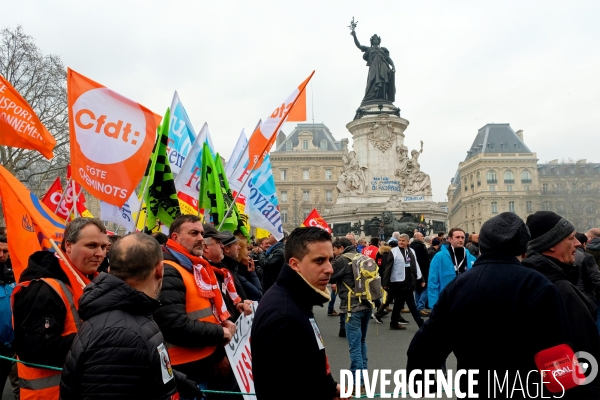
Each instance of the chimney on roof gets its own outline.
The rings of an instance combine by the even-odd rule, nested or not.
[[[516,134],[519,138],[521,141],[521,142],[525,143],[524,142],[523,130],[518,130],[516,133]]]

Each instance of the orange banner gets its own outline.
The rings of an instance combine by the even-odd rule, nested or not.
[[[2,197],[2,203],[8,236],[8,245],[14,272],[17,283],[21,274],[26,267],[29,256],[35,251],[52,249],[48,239],[53,239],[59,246],[62,241],[65,226],[61,220],[49,209],[15,177],[0,165],[0,193]]]
[[[332,232],[329,226],[326,222],[320,215],[316,209],[313,209],[301,226],[306,227],[318,227],[326,231],[331,234]]]
[[[56,141],[53,137],[41,122],[31,107],[27,102],[6,79],[0,75],[0,145],[21,148],[38,151],[48,159],[53,159],[53,151]]]
[[[71,163],[74,179],[82,185],[93,196],[107,203],[120,207],[125,203],[143,176],[156,139],[156,131],[161,119],[159,115],[78,73],[70,69],[67,74],[70,129]]]

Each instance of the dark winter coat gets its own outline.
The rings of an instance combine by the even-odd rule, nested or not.
[[[247,299],[247,297],[238,276],[238,262],[227,256],[225,256],[221,263],[215,263],[211,262],[209,263],[217,268],[224,268],[228,270],[233,277],[236,291],[242,300],[242,301]],[[230,315],[230,319],[235,323],[241,314],[240,313],[227,293],[222,291],[222,295]],[[224,288],[224,280],[222,275],[216,273],[217,280],[220,288]]]
[[[426,245],[422,241],[418,240],[414,240],[409,246],[414,252],[416,256],[424,281],[427,282],[428,277],[429,273],[430,260],[428,256],[428,250]]]
[[[252,362],[255,389],[258,399],[333,399],[337,384],[332,377],[323,343],[319,340],[320,336],[312,309],[316,305],[320,306],[329,301],[328,294],[320,291],[307,283],[303,277],[286,264],[282,270],[276,284],[264,296],[257,309],[251,332],[251,342]]]
[[[102,273],[86,288],[80,300],[79,314],[84,321],[67,356],[63,369],[60,387],[61,399],[70,399],[118,398],[127,399],[167,399],[176,392],[174,372],[168,359],[161,357],[160,349],[166,349],[166,344],[158,326],[152,318],[152,314],[159,305],[158,301],[133,288],[120,279],[112,275]]]
[[[260,301],[263,294],[262,285],[256,271],[249,272],[246,266],[240,265],[238,272],[238,276],[246,294],[250,300],[256,301]]]
[[[431,261],[435,255],[439,250],[432,246],[430,246],[427,251],[427,255],[430,262],[432,262]]]
[[[579,277],[576,286],[578,290],[585,294],[592,303],[596,304],[597,296],[600,292],[600,270],[593,256],[585,252],[583,248],[578,248],[575,257],[575,262],[579,269]]]
[[[453,351],[457,359],[457,369],[478,369],[479,397],[487,397],[487,370],[495,370],[498,376],[504,376],[505,371],[509,371],[509,388],[514,383],[517,369],[524,384],[528,371],[537,369],[534,360],[534,355],[541,350],[567,342],[569,338],[569,318],[559,291],[546,277],[530,268],[524,268],[515,257],[497,253],[483,253],[471,269],[460,275],[444,288],[428,320],[413,338],[409,347],[407,369],[436,369],[444,362],[449,354]],[[506,391],[496,397],[509,397]],[[461,389],[466,390],[465,381],[461,381]],[[511,316],[509,320],[500,316]],[[518,398],[520,392],[515,392]]]
[[[154,314],[154,318],[161,330],[167,342],[181,347],[196,348],[194,347],[218,346],[216,351],[221,353],[214,358],[221,358],[225,355],[224,350],[220,345],[223,341],[224,333],[221,325],[191,319],[187,317],[186,308],[186,289],[180,271],[165,263],[162,287],[159,299],[161,304]],[[210,367],[207,360],[200,360],[194,362],[178,365],[177,369],[185,374],[194,381],[200,381],[206,379],[202,372]],[[163,253],[165,260],[177,261],[167,248]]]
[[[591,354],[598,360],[600,360],[600,337],[595,323],[596,307],[588,298],[575,287],[578,276],[577,266],[564,264],[553,258],[548,257],[536,252],[531,251],[527,253],[527,258],[522,261],[522,264],[541,273],[554,284],[561,294],[566,308],[571,332],[570,343],[572,344],[574,351],[585,351]],[[600,382],[600,377],[596,377],[596,382]]]
[[[285,244],[282,242],[278,242],[268,249],[264,256],[260,258],[260,265],[263,273],[262,280],[263,293],[266,293],[271,286],[277,281],[280,272],[285,262],[285,258],[284,254],[285,250]]]
[[[23,287],[14,297],[13,312],[15,331],[15,349],[20,359],[25,361],[58,367],[62,367],[66,356],[76,334],[61,336],[64,329],[67,310],[62,299],[51,286],[42,281],[32,281],[42,278],[51,278],[56,279],[70,286],[69,280],[60,265],[55,253],[46,251],[37,251],[30,256],[27,267],[20,276],[20,282],[31,281],[28,287]]]
[[[596,264],[600,266],[600,238],[593,238],[587,243],[586,248],[586,252],[590,254],[595,258],[596,262]]]
[[[418,278],[416,257],[412,249],[408,248],[410,260],[410,268],[405,268],[405,277],[404,281],[396,283],[396,289],[409,290],[414,290],[422,281],[422,273],[420,278]],[[390,287],[391,280],[391,276],[395,259],[393,252],[391,251],[385,261],[383,268],[383,273],[381,276],[381,281],[382,287]]]

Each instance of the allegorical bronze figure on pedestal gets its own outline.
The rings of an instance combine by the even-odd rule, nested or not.
[[[393,62],[389,55],[389,51],[384,47],[380,47],[381,39],[377,34],[373,35],[370,40],[371,46],[369,47],[361,45],[356,36],[355,30],[357,23],[353,18],[349,27],[356,46],[364,53],[363,58],[369,67],[366,89],[362,104],[369,102],[380,101],[386,101],[392,103],[395,101],[395,67]]]

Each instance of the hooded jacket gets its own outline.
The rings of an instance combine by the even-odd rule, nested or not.
[[[534,251],[530,251],[522,262],[523,266],[536,270],[548,278],[557,288],[561,294],[566,308],[571,330],[571,339],[570,341],[574,351],[585,351],[591,354],[598,360],[600,360],[600,337],[595,323],[596,307],[588,298],[575,287],[578,276],[578,270],[576,266],[564,264],[557,260],[543,255]],[[600,382],[600,377],[596,377],[596,382]]]
[[[252,368],[257,399],[333,399],[337,384],[332,377],[323,341],[312,310],[315,305],[322,305],[329,301],[329,294],[319,290],[311,285],[298,273],[286,264],[282,269],[276,284],[264,296],[257,309],[251,331]]]
[[[112,275],[102,273],[86,288],[80,300],[79,313],[84,322],[74,340],[71,350],[68,354],[63,369],[60,389],[61,399],[101,398],[122,399],[138,398],[151,399],[167,399],[176,392],[175,377],[167,354],[165,341],[159,328],[152,318],[152,314],[159,305],[158,301],[133,288],[120,279]]]
[[[23,287],[14,297],[13,306],[13,314],[15,330],[15,349],[20,359],[25,361],[58,367],[62,367],[66,356],[76,334],[61,336],[64,329],[67,310],[61,297],[45,282],[36,280],[42,278],[50,278],[58,280],[70,286],[69,280],[60,265],[58,260],[53,252],[39,251],[32,254],[29,259],[27,268],[21,274],[19,282],[32,281],[27,287]]]
[[[265,253],[259,253],[260,260],[259,262],[262,269],[262,281],[263,293],[266,293],[271,286],[277,281],[280,272],[285,262],[285,246],[284,242],[280,241],[271,246]]]

